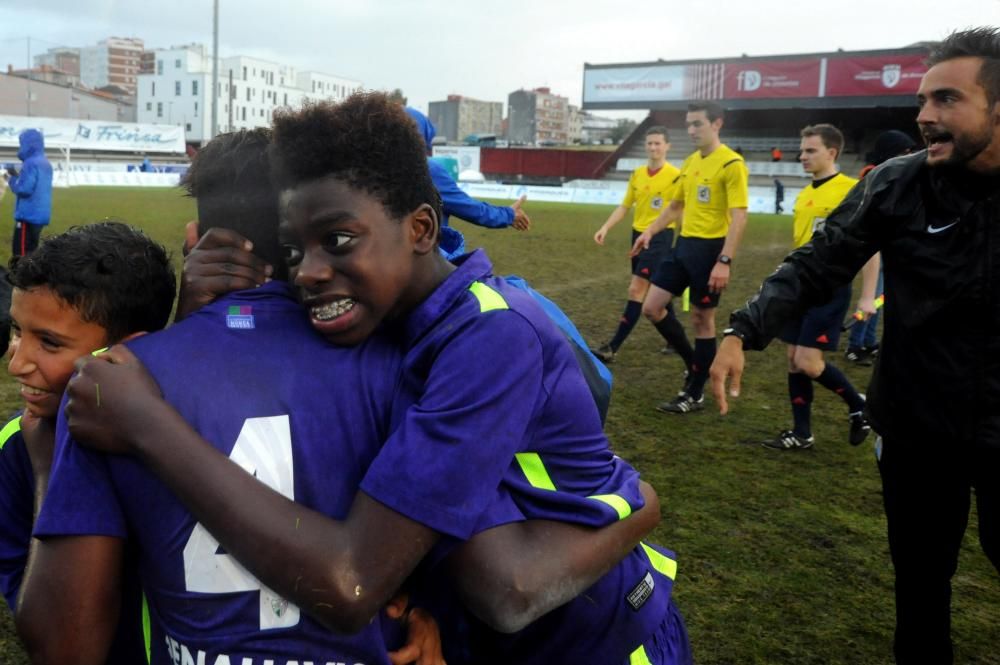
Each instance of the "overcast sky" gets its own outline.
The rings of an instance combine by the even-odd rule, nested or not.
[[[453,93],[504,103],[509,91],[546,85],[579,104],[584,64],[793,53],[899,47],[945,36],[950,30],[977,25],[1000,25],[1000,0],[841,0],[837,2],[804,2],[800,0],[709,0],[681,3],[671,0],[652,3],[645,13],[634,11],[635,3],[589,0],[558,1],[550,0],[317,0],[220,0],[220,55],[244,54],[361,80],[366,88],[403,89],[412,105],[426,110],[427,103]],[[107,36],[140,37],[152,48],[195,42],[212,43],[212,0],[0,0],[0,65],[25,66],[29,35],[32,55],[57,45],[80,46],[93,44]],[[627,13],[613,9],[625,5]]]

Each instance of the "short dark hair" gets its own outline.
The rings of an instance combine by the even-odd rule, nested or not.
[[[135,332],[160,330],[166,325],[172,308],[176,287],[176,281],[168,253],[140,230],[119,222],[107,221],[71,228],[64,233],[50,237],[32,254],[11,259],[8,279],[14,287],[24,290],[44,286],[79,313],[82,320],[105,328],[108,342],[116,342]]]
[[[401,218],[424,204],[431,205],[441,219],[440,197],[431,179],[427,163],[426,145],[416,126],[401,105],[379,92],[357,92],[340,103],[324,102],[307,103],[299,110],[278,110],[273,121],[272,166],[276,184],[283,189],[329,175],[376,198],[394,218]]]
[[[650,127],[646,130],[645,135],[647,137],[654,134],[658,134],[663,136],[665,142],[669,143],[670,141],[668,131],[666,127],[661,125],[655,125]]]
[[[1000,28],[992,27],[979,27],[954,32],[932,48],[926,62],[931,67],[948,60],[965,57],[982,58],[982,63],[977,80],[984,90],[991,105],[1000,101]]]
[[[844,137],[840,130],[831,124],[825,123],[814,124],[807,126],[801,130],[800,134],[802,138],[814,136],[818,136],[825,147],[835,149],[839,158],[845,142]]]
[[[724,118],[725,111],[722,105],[715,101],[709,100],[701,100],[689,103],[687,108],[688,112],[705,112],[707,118],[711,123]]]
[[[238,232],[253,243],[253,253],[273,266],[275,279],[285,279],[287,274],[283,253],[278,238],[279,215],[277,189],[272,185],[268,153],[271,137],[271,129],[258,128],[222,134],[214,138],[197,153],[182,182],[189,195],[197,200],[200,234],[211,228],[227,228]]]

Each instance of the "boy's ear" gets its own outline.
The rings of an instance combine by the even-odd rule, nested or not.
[[[433,208],[427,204],[423,204],[409,215],[415,254],[422,255],[437,251],[437,243],[439,232],[439,221]]]

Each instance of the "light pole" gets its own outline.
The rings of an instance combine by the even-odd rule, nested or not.
[[[219,6],[219,0],[214,0],[213,5],[213,47],[211,103],[211,132],[210,139],[215,137],[218,132],[218,110],[219,88],[219,76],[218,69],[219,65],[218,42]]]

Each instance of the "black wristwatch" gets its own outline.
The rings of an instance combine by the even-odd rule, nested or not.
[[[717,262],[727,266],[731,266],[732,262],[732,258],[729,256],[721,253],[718,257]]]

